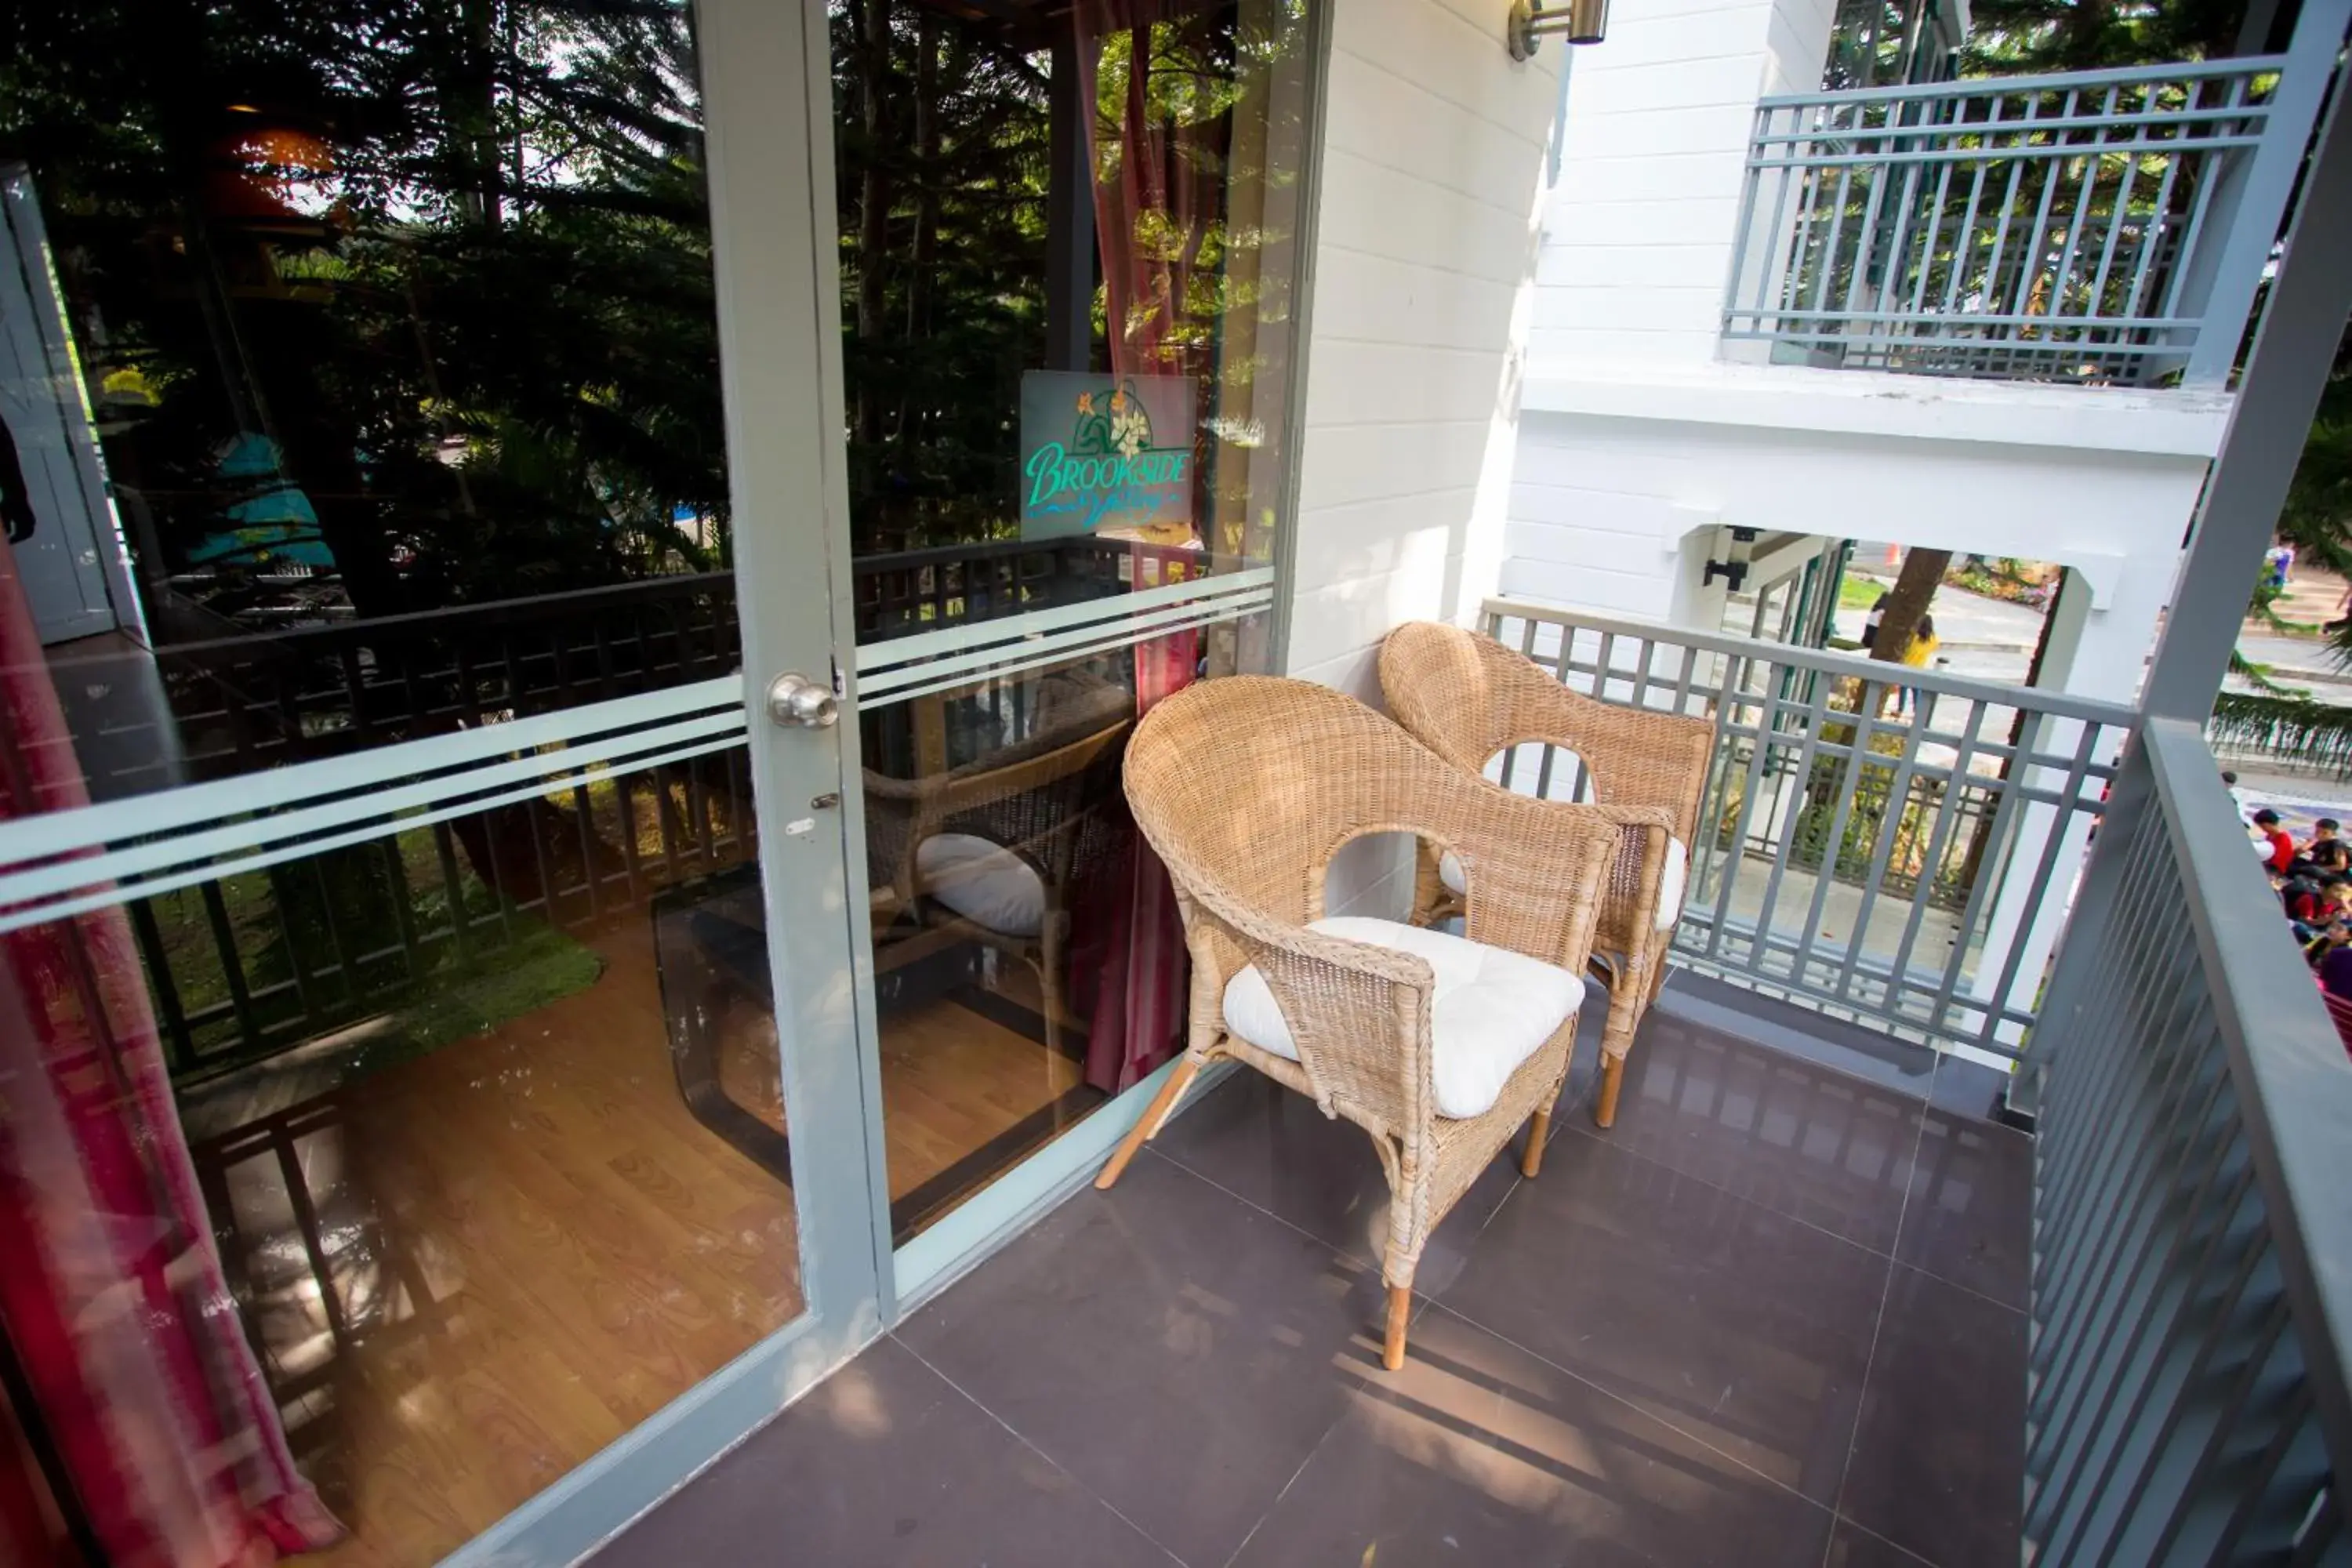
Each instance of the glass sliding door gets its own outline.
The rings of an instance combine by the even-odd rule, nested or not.
[[[1186,958],[1167,878],[1127,816],[1119,770],[1127,735],[1154,702],[1195,679],[1270,668],[1276,549],[1286,503],[1311,48],[1306,7],[1296,0],[1014,0],[983,6],[911,0],[837,0],[830,6],[859,754],[882,1119],[892,1237],[902,1248],[1156,1070],[1181,1047]],[[1202,809],[1234,809],[1204,779]]]
[[[838,816],[810,832],[839,757],[747,721],[747,697],[793,656],[826,668],[831,595],[793,557],[824,554],[821,416],[744,366],[822,381],[807,167],[806,39],[789,7],[640,0],[163,2],[26,12],[0,126],[0,1326],[24,1382],[7,1393],[74,1524],[121,1562],[167,1541],[320,1550],[335,1564],[428,1564],[460,1548],[709,1379],[824,1318],[829,1337],[760,1393],[767,1407],[873,1325],[875,1286],[852,1036],[820,1037],[849,957]],[[728,38],[733,210],[706,179],[703,41]],[[713,223],[744,240],[797,223],[795,253],[714,258]],[[795,900],[783,916],[766,867],[786,867]]]

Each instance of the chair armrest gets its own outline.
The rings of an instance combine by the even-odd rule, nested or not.
[[[1415,1143],[1434,1110],[1430,1005],[1435,979],[1428,962],[1412,954],[1286,924],[1205,889],[1180,890],[1178,897],[1193,960],[1192,1014],[1196,1048],[1210,1044],[1211,1020],[1221,1022],[1223,988],[1243,968],[1255,964],[1280,1009],[1319,1109]]]
[[[1674,812],[1656,806],[1601,806],[1553,802],[1569,809],[1588,812],[1620,826],[1621,847],[1607,880],[1603,903],[1617,905],[1631,930],[1645,930],[1655,914],[1667,864],[1669,838],[1677,836]],[[1445,850],[1423,841],[1416,858],[1414,894],[1415,921],[1434,911],[1443,910],[1456,895],[1444,884],[1442,865]]]
[[[1192,1014],[1197,1032],[1205,1019],[1222,1017],[1223,988],[1244,963],[1255,963],[1280,1007],[1319,1108],[1391,1134],[1413,1151],[1435,1111],[1430,1005],[1435,977],[1426,962],[1412,955],[1286,924],[1201,886],[1179,894],[1195,963]],[[1433,771],[1417,821],[1386,824],[1455,848],[1480,868],[1467,907],[1470,939],[1515,951],[1581,974],[1591,953],[1610,870],[1621,850],[1625,826],[1591,808],[1519,797],[1450,771]]]

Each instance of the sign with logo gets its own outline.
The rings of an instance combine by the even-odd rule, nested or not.
[[[1189,377],[1032,371],[1023,376],[1021,397],[1021,536],[1031,539],[1107,532],[1173,543],[1190,537],[1193,520],[1194,384]]]

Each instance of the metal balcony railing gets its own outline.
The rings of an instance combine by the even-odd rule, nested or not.
[[[2344,36],[2347,0],[2313,0],[2286,54],[2168,66],[1771,97],[1759,101],[1724,316],[1726,340],[1768,343],[1773,359],[1835,367],[1988,378],[2220,386],[2228,383]]]
[[[2337,1476],[2352,1458],[2352,1405],[2345,1378],[2352,1321],[2352,1067],[2306,973],[2282,933],[2278,908],[2248,849],[2213,757],[2191,724],[2151,719],[2120,769],[2110,830],[2122,836],[2086,886],[2028,1061],[2041,1090],[2027,1452],[2026,1560],[2042,1564],[2341,1563],[2352,1556]]]
[[[1673,956],[1680,964],[1814,1006],[1938,1049],[1970,1048],[2013,1059],[2036,1016],[2042,978],[2133,711],[2115,705],[1882,663],[1853,656],[1494,599],[1484,606],[1487,632],[1551,668],[1574,691],[1618,705],[1708,717],[1717,731]],[[1580,761],[1533,744],[1502,762],[1498,781],[1523,793],[1578,799],[1586,785]]]
[[[548,931],[583,935],[641,909],[666,888],[744,863],[757,849],[747,755],[740,746],[571,786],[539,802],[425,823],[394,836],[266,869],[242,871],[126,904],[173,1073],[184,1083],[220,1074],[374,1016],[430,988],[515,965]],[[733,574],[677,574],[533,598],[161,647],[148,657],[158,701],[145,745],[76,733],[77,750],[94,761],[89,784],[100,799],[271,769],[562,711],[734,674],[741,661]],[[853,566],[853,607],[861,645],[1128,592],[1141,546],[1080,538],[976,542],[865,557]],[[990,685],[961,703],[973,727],[1000,737],[1024,732],[1023,691]],[[912,766],[907,708],[865,716],[868,765]],[[962,761],[951,730],[947,760]]]

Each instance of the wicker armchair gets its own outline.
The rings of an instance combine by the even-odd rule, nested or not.
[[[1273,678],[1235,677],[1202,683],[1161,702],[1139,726],[1126,753],[1126,787],[1136,821],[1171,874],[1192,959],[1189,1047],[1158,1096],[1097,1180],[1107,1189],[1160,1127],[1200,1068],[1221,1058],[1239,1061],[1313,1099],[1325,1114],[1347,1118],[1370,1132],[1393,1195],[1383,1272],[1389,1293],[1384,1363],[1402,1364],[1413,1273],[1429,1233],[1523,1123],[1530,1128],[1521,1170],[1537,1174],[1551,1110],[1566,1079],[1603,882],[1619,845],[1616,825],[1507,794],[1465,777],[1370,709],[1324,687]],[[1479,870],[1466,906],[1468,940],[1392,921],[1322,918],[1326,868],[1353,837],[1399,829],[1426,837]]]
[[[1057,1053],[1073,1054],[1066,985],[1071,892],[1120,841],[1109,815],[1129,721],[1119,719],[1074,738],[1066,727],[957,770],[913,780],[891,779],[868,770],[864,781],[877,971],[889,972],[963,942],[992,948],[1029,966],[1037,980],[1045,1045]]]
[[[1452,626],[1412,622],[1391,630],[1380,651],[1380,673],[1384,699],[1396,720],[1433,752],[1466,773],[1482,776],[1491,758],[1517,744],[1537,741],[1574,752],[1584,763],[1592,789],[1592,805],[1562,809],[1600,810],[1619,824],[1622,836],[1594,943],[1594,963],[1608,983],[1612,1004],[1603,1038],[1604,1069],[1594,1118],[1603,1129],[1613,1123],[1626,1051],[1663,979],[1665,955],[1678,917],[1713,742],[1713,727],[1703,719],[1624,709],[1574,693],[1528,658],[1487,638]],[[1424,915],[1443,913],[1464,877],[1439,856],[1423,854],[1415,902]]]

